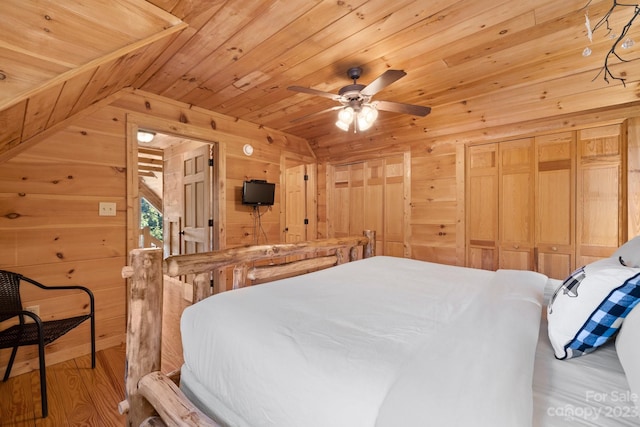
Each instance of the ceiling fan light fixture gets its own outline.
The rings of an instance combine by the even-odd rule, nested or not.
[[[353,120],[354,112],[353,108],[349,107],[348,107],[341,109],[338,115],[339,122],[340,121],[351,124],[352,120]]]
[[[336,123],[337,127],[344,131],[348,131],[350,126],[353,121],[354,117],[354,112],[353,108],[349,107],[344,107],[346,108],[342,108],[338,114],[338,120]]]
[[[351,124],[346,122],[339,120],[335,123],[338,128],[346,132],[347,131],[349,130],[350,125]]]
[[[364,105],[358,113],[357,118],[358,130],[363,131],[368,130],[374,123],[378,116],[378,112],[376,108],[372,105]]]

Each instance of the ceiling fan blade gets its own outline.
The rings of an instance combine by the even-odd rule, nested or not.
[[[316,112],[291,120],[290,123],[294,123],[302,121],[315,116],[323,114],[327,112],[334,111],[339,109],[344,108],[341,104],[340,106],[336,106],[329,108]]]
[[[337,101],[341,100],[339,95],[314,89],[305,87],[297,86],[291,86],[286,89],[293,91],[310,94],[313,95],[320,96],[331,99]]]
[[[365,96],[372,96],[380,91],[389,85],[393,83],[406,75],[406,73],[402,70],[387,70],[381,75],[376,79],[365,87],[360,93]]]
[[[431,108],[422,106],[407,104],[400,103],[388,101],[376,101],[372,103],[379,110],[394,112],[398,113],[409,114],[423,117],[427,115],[431,112]]]

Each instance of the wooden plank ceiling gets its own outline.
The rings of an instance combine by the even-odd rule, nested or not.
[[[586,9],[587,0],[463,0],[351,0],[312,0],[138,0],[88,1],[2,0],[0,20],[0,158],[21,145],[122,88],[130,86],[306,138],[320,159],[336,158],[353,152],[378,150],[404,140],[434,139],[454,135],[481,135],[489,129],[585,112],[594,112],[638,102],[640,74],[640,24],[628,34],[639,43],[623,53],[628,62],[613,61],[612,72],[627,77],[626,88],[618,81],[605,82],[598,74],[613,40],[604,30],[597,31],[591,44],[586,37],[585,11],[594,24],[611,7],[611,0],[592,0]],[[343,132],[334,125],[338,113],[334,111],[291,122],[337,105],[335,100],[286,90],[292,84],[333,93],[351,83],[346,70],[356,65],[364,70],[359,83],[366,85],[388,69],[403,69],[407,75],[374,95],[374,99],[429,106],[433,112],[425,118],[382,111],[372,129],[361,133]],[[634,8],[627,8],[613,15],[611,22],[615,33],[630,18]],[[592,56],[581,56],[586,45],[593,50]]]

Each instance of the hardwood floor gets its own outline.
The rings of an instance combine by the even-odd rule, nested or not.
[[[39,381],[39,371],[35,371],[10,378],[6,383],[0,382],[0,427],[65,426],[121,426],[125,424],[126,417],[118,413],[117,406],[124,398],[125,344],[119,346],[101,350],[96,353],[96,369],[91,369],[89,355],[47,367],[47,380],[49,415],[44,420],[41,416],[41,407]],[[182,352],[179,328],[179,319],[182,311],[189,303],[182,298],[182,288],[180,283],[172,280],[165,280],[163,309],[163,347],[162,372],[170,372],[180,367],[182,363]]]

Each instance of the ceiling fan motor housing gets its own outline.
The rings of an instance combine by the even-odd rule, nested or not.
[[[342,97],[348,100],[361,99],[360,91],[365,88],[365,85],[359,84],[352,84],[341,88],[338,93]]]
[[[358,67],[353,67],[348,69],[347,74],[348,75],[350,79],[354,80],[354,84],[356,80],[360,78],[362,74],[362,68]]]

